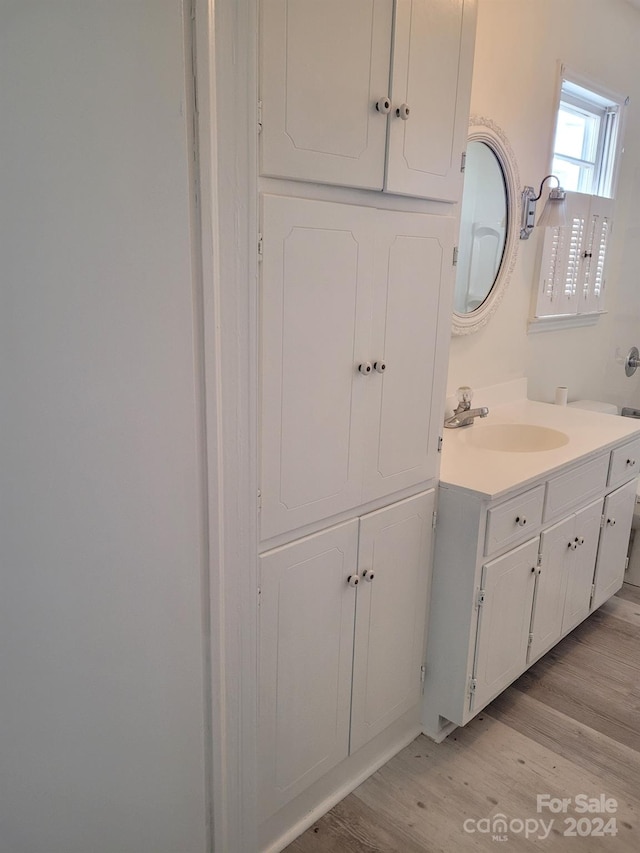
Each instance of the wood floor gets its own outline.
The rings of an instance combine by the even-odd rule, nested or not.
[[[559,644],[464,728],[455,730],[441,745],[421,736],[378,771],[287,848],[288,853],[420,853],[509,850],[574,851],[578,853],[640,851],[640,588],[627,586]],[[578,812],[575,797],[615,799],[615,812]],[[566,812],[537,811],[537,794],[559,799],[572,798]],[[499,813],[507,819],[507,830],[492,822]]]

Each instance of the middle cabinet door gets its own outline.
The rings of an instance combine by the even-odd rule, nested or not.
[[[438,436],[443,412],[450,287],[441,295],[442,281],[450,285],[453,223],[450,218],[267,195],[263,199],[263,252],[261,302],[261,532],[263,540],[326,518],[363,503],[436,477]]]
[[[444,415],[445,385],[451,310],[450,299],[453,281],[453,220],[447,217],[379,210],[374,249],[371,357],[374,367],[368,428],[368,450],[363,498],[370,500],[436,477],[438,473],[438,442]]]

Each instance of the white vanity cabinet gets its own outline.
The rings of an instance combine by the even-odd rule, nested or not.
[[[440,486],[423,715],[424,732],[439,741],[457,725],[464,725],[536,660],[620,588],[623,581],[629,536],[636,495],[637,440],[570,465],[523,487],[519,492],[495,499],[477,492],[442,482]]]
[[[475,31],[475,0],[289,0],[262,0],[260,22],[260,69],[261,174],[270,176],[373,189],[446,201],[458,202],[462,185],[461,160],[466,145]]]
[[[352,205],[268,195],[263,198],[263,249],[261,269],[261,531],[263,541],[381,497],[437,478],[438,440],[442,423],[453,260],[453,218],[377,209]]]
[[[260,559],[259,656],[259,799],[263,820],[269,817],[393,722],[420,703],[435,491],[429,491],[263,554]]]

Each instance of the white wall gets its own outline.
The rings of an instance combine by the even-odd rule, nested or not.
[[[198,356],[194,341],[194,310],[182,4],[175,0],[0,0],[0,247],[0,853],[202,853],[206,848],[206,813],[201,588],[204,557],[200,471]]]
[[[571,399],[586,397],[617,402],[634,401],[640,404],[640,378],[627,379],[616,357],[616,347],[624,354],[634,343],[640,346],[640,289],[637,285],[636,251],[640,229],[640,213],[634,199],[640,188],[640,12],[622,0],[480,0],[471,112],[494,120],[506,134],[514,150],[522,183],[536,186],[550,170],[552,138],[560,61],[594,78],[612,90],[628,94],[632,100],[627,111],[626,148],[622,164],[608,278],[607,314],[596,326],[529,335],[527,331],[539,234],[518,244],[518,258],[509,288],[490,324],[473,336],[452,339],[448,387],[451,392],[460,384],[480,386],[528,376],[531,398],[551,401],[556,384],[569,385]]]

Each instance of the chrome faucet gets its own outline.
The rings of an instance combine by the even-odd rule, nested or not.
[[[444,427],[452,429],[471,425],[476,417],[484,418],[488,415],[489,409],[485,406],[471,409],[471,401],[473,396],[473,392],[471,388],[467,386],[461,386],[458,390],[458,404],[451,417],[444,420]]]

